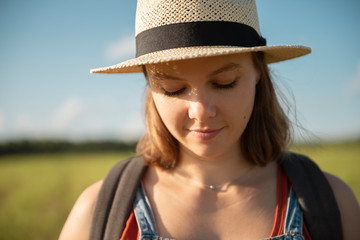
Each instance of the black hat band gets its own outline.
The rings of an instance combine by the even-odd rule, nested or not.
[[[153,52],[175,48],[201,46],[228,46],[247,47],[266,46],[266,39],[259,36],[256,30],[249,26],[241,23],[220,21],[206,21],[202,22],[193,22],[179,23],[161,26],[149,29],[142,32],[136,36],[136,57]]]

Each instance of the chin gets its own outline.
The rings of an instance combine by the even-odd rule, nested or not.
[[[184,149],[187,154],[191,155],[196,158],[206,159],[210,161],[213,160],[214,160],[226,154],[223,149],[225,149],[218,146],[219,147],[213,146],[199,146],[195,147],[193,146],[189,148],[187,147]]]

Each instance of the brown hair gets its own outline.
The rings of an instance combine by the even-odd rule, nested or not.
[[[252,54],[255,67],[260,73],[260,79],[256,87],[256,93],[253,111],[247,126],[241,136],[240,147],[246,159],[256,165],[263,166],[270,162],[278,159],[287,146],[290,139],[290,127],[289,120],[281,107],[277,98],[264,55],[261,51]],[[148,164],[153,164],[158,165],[164,168],[173,168],[177,163],[179,156],[179,143],[169,132],[160,118],[153,100],[151,91],[148,87],[146,99],[145,111],[147,130],[146,134],[141,138],[137,146],[137,153],[143,155]],[[148,77],[144,66],[144,73],[146,78]]]

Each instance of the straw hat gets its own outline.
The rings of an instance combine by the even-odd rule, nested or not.
[[[142,72],[142,65],[172,61],[214,56],[240,53],[261,51],[265,53],[267,63],[272,63],[286,60],[302,56],[311,52],[310,48],[297,45],[286,45],[266,46],[266,40],[261,36],[255,0],[138,0],[137,6],[135,30],[136,40],[136,58],[111,66],[102,68],[92,69],[90,73],[125,73]]]

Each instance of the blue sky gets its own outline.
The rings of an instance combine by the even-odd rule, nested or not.
[[[89,75],[89,69],[114,64],[133,57],[135,51],[134,36],[135,0],[71,0],[56,1],[52,0],[7,0],[0,3],[0,141],[28,138],[38,139],[45,138],[64,138],[73,140],[96,139],[137,139],[144,132],[144,122],[142,104],[145,82],[141,74],[108,75]],[[291,104],[291,113],[296,109],[296,117],[301,125],[307,130],[306,137],[332,140],[360,137],[360,27],[360,3],[356,0],[321,0],[317,1],[257,0],[262,35],[267,39],[268,45],[287,44],[298,44],[312,47],[313,54],[294,60],[270,65],[276,83],[285,94]],[[300,129],[296,129],[297,139],[302,135]]]

